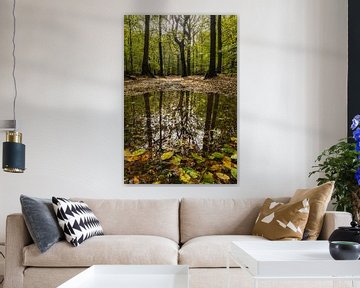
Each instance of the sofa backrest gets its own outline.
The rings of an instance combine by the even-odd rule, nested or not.
[[[139,199],[135,200],[127,199],[92,199],[76,198],[77,201],[84,201],[94,213],[99,220],[104,231],[104,235],[152,235],[165,237],[179,243],[179,199]]]
[[[196,237],[208,235],[242,235],[251,234],[251,232],[260,209],[264,201],[264,198],[258,199],[207,199],[185,198],[181,200],[180,209],[180,240],[182,244],[189,240]],[[287,199],[279,199],[286,202],[289,200]]]

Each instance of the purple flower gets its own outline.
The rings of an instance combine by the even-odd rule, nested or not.
[[[356,144],[356,148],[355,146],[357,152],[360,152],[360,142],[357,142]],[[359,156],[360,156],[360,155],[359,154]]]
[[[360,142],[360,128],[357,128],[357,129],[353,131],[353,136],[356,142]]]
[[[354,130],[357,128],[360,123],[360,115],[356,115],[352,120],[352,122],[351,129]]]
[[[355,179],[357,180],[359,187],[360,185],[360,167],[359,167],[355,174]]]

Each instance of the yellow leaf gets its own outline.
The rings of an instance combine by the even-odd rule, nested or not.
[[[226,181],[230,180],[229,176],[228,176],[225,174],[218,172],[217,171],[216,176],[220,179]]]
[[[145,153],[147,151],[144,149],[139,149],[135,151],[131,154],[134,156],[139,156]]]
[[[140,182],[139,178],[136,176],[134,177],[133,178],[133,184],[139,184]]]
[[[127,157],[132,155],[132,153],[128,150],[130,149],[125,149],[124,152],[124,156]]]
[[[185,183],[189,183],[191,181],[191,177],[187,174],[182,172],[180,175],[180,180]]]
[[[234,137],[229,138],[232,139],[230,140],[234,142],[237,143],[237,139],[238,138]]]
[[[222,166],[219,164],[215,164],[211,166],[210,169],[212,171],[216,171],[221,170]]]
[[[141,161],[146,161],[150,159],[150,153],[148,152],[142,155],[141,156]]]
[[[133,162],[139,160],[139,156],[127,156],[129,157],[125,157],[125,160],[129,162]]]
[[[232,163],[230,157],[226,156],[223,158],[223,162],[224,166],[225,167],[229,169],[233,168],[232,167]]]
[[[164,153],[161,155],[161,160],[164,160],[162,161],[169,159],[173,156],[174,152],[173,151],[169,151]]]

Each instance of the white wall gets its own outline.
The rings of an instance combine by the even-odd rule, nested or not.
[[[0,172],[0,241],[4,240],[6,214],[20,210],[19,197],[21,193],[41,197],[49,197],[53,195],[105,198],[132,197],[258,197],[291,195],[296,188],[314,185],[314,181],[306,178],[315,157],[325,147],[346,135],[347,12],[347,2],[343,0],[180,0],[157,1],[153,0],[65,0],[59,1],[41,0],[17,1],[17,76],[19,92],[17,113],[27,150],[27,171],[22,176]],[[229,13],[239,15],[239,97],[240,185],[193,186],[179,185],[164,186],[152,185],[132,186],[123,184],[123,57],[123,14],[154,14],[184,13],[223,14]],[[2,0],[0,6],[0,119],[11,119],[11,104],[13,93],[11,74],[11,0]]]

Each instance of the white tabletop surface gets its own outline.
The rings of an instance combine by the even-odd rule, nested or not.
[[[329,245],[328,241],[242,241],[236,241],[232,243],[230,252],[235,261],[241,266],[245,267],[253,276],[262,277],[360,277],[360,260],[334,260],[329,253]]]
[[[188,266],[180,265],[94,265],[74,277],[58,287],[59,288],[97,288],[101,287],[106,288],[175,288],[188,288]]]

